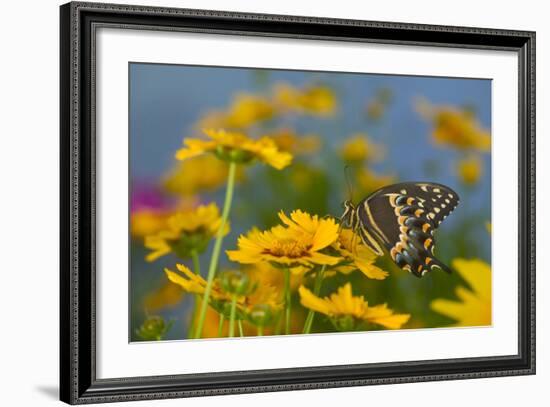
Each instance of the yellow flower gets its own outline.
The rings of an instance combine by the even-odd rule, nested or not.
[[[130,219],[130,229],[132,237],[143,238],[149,235],[153,235],[166,228],[167,220],[175,213],[180,211],[189,210],[196,206],[196,199],[181,199],[177,204],[177,206],[172,208],[156,209],[143,208],[132,211]]]
[[[246,93],[242,93],[236,95],[227,111],[212,111],[200,120],[199,125],[200,128],[220,128],[243,129],[262,121],[270,120],[274,117],[275,111],[273,104],[267,98]]]
[[[173,307],[180,303],[185,292],[178,286],[167,280],[161,287],[150,293],[144,298],[144,306],[148,313],[153,313],[165,308]]]
[[[194,273],[183,264],[176,264],[176,267],[182,274],[177,273],[166,268],[164,270],[169,280],[183,288],[186,292],[200,295],[204,294],[205,289],[207,284],[206,280],[199,275]],[[231,294],[224,291],[221,287],[219,280],[215,279],[213,282],[210,298],[211,300],[222,301],[231,301]]]
[[[273,287],[282,293],[284,286],[284,276],[278,268],[274,267],[271,263],[264,262],[252,264],[247,266],[245,270],[250,276],[251,280],[261,286],[268,286]],[[299,286],[303,284],[304,280],[304,276],[303,273],[295,272],[290,275],[290,290],[296,291]]]
[[[208,152],[213,153],[222,160],[240,163],[249,163],[254,160],[259,160],[279,170],[284,168],[290,164],[292,160],[292,155],[286,152],[281,152],[277,147],[274,141],[267,137],[263,137],[258,140],[251,139],[243,133],[235,132],[228,132],[224,130],[203,130],[209,139],[186,138],[184,142],[185,147],[177,151],[176,156],[177,160],[184,160],[204,154]]]
[[[246,296],[244,302],[243,307],[248,314],[254,306],[259,305],[266,305],[270,307],[273,313],[281,308],[283,303],[282,294],[282,290],[280,290],[276,287],[272,285],[266,284],[259,284],[255,281],[254,289],[251,293]]]
[[[378,189],[387,185],[392,184],[396,182],[396,177],[393,175],[381,175],[374,172],[368,168],[364,168],[359,170],[356,176],[358,185],[363,193],[367,194],[373,192]]]
[[[156,233],[165,227],[167,219],[169,215],[167,213],[156,210],[146,209],[131,212],[130,225],[131,235],[134,237],[143,238],[148,235]]]
[[[467,157],[460,160],[457,166],[457,172],[462,182],[467,185],[472,185],[477,183],[482,175],[483,171],[483,165],[482,160],[477,155],[471,155]]]
[[[150,262],[171,252],[172,252],[183,258],[189,257],[193,251],[199,253],[205,250],[210,239],[215,236],[220,226],[221,220],[218,207],[214,202],[208,205],[202,205],[195,209],[181,211],[174,214],[168,218],[164,227],[156,233],[145,237],[145,247],[153,251],[146,256],[146,261]],[[229,233],[229,224],[225,229],[224,234]]]
[[[282,304],[281,292],[275,287],[271,285],[261,285],[252,279],[252,288],[245,294],[237,296],[237,306],[240,312],[247,313],[256,305],[262,304],[267,305],[274,311],[278,310]],[[183,264],[176,264],[176,268],[182,273],[177,273],[168,269],[164,270],[169,280],[182,288],[187,292],[201,295],[204,294],[207,282],[201,276],[194,273]],[[223,289],[223,285],[219,278],[213,280],[210,298],[211,305],[220,312],[225,312],[224,304],[229,303],[233,294]]]
[[[253,230],[246,236],[241,235],[238,240],[238,250],[226,251],[230,259],[245,264],[252,264],[260,262],[269,262],[288,267],[304,266],[308,268],[318,265],[336,265],[341,258],[330,256],[320,252],[330,246],[338,237],[338,226],[333,219],[319,219],[317,215],[313,216],[299,210],[292,212],[289,219],[282,211],[278,214],[285,226],[279,225],[265,231]],[[304,270],[300,268],[295,270]]]
[[[283,128],[266,135],[274,141],[280,151],[288,152],[294,155],[299,155],[312,154],[318,152],[321,147],[321,142],[320,137],[314,134],[298,135],[294,130],[287,128]]]
[[[309,290],[303,286],[299,287],[299,292],[301,299],[301,304],[305,307],[326,315],[331,318],[336,327],[342,330],[352,330],[356,325],[356,323],[362,321],[382,326],[389,329],[398,329],[409,320],[410,315],[406,314],[396,314],[384,304],[375,306],[369,306],[362,296],[353,296],[351,284],[347,282],[344,286],[339,288],[337,293],[333,293],[330,297],[321,298],[316,296]]]
[[[491,324],[492,301],[491,286],[491,270],[490,265],[481,260],[477,259],[468,260],[464,259],[455,259],[452,264],[454,268],[461,275],[471,288],[470,290],[462,286],[458,286],[455,292],[460,301],[444,299],[435,299],[431,304],[432,309],[457,321],[453,326],[485,326]]]
[[[465,109],[460,110],[454,107],[448,106],[435,107],[427,101],[422,99],[417,102],[416,106],[419,113],[426,119],[432,121],[434,127],[432,136],[436,144],[449,146],[461,149],[475,149],[484,152],[489,152],[491,147],[491,136],[489,132],[482,127],[471,110]]]
[[[227,182],[228,172],[228,166],[226,162],[217,159],[212,155],[204,155],[180,162],[163,178],[163,185],[166,190],[172,193],[181,195],[188,196],[205,191],[213,191],[222,186]],[[243,177],[238,175],[238,179]]]
[[[347,139],[344,143],[340,151],[340,155],[345,161],[353,163],[359,163],[368,160],[377,160],[382,158],[384,154],[383,148],[370,140],[367,134],[361,133],[356,133]]]
[[[365,276],[371,279],[383,280],[390,274],[374,264],[377,258],[376,254],[361,242],[360,237],[354,234],[352,230],[348,229],[341,229],[338,240],[332,245],[345,260],[342,264],[337,266],[335,270],[344,273],[348,273],[357,269],[361,271]]]
[[[275,103],[283,109],[302,114],[307,114],[319,116],[330,116],[334,114],[336,110],[337,101],[334,92],[328,86],[318,85],[308,86],[302,89],[299,89],[287,83],[280,83],[275,85],[274,90],[274,97]]]

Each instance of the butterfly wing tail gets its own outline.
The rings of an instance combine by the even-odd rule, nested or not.
[[[452,274],[452,269],[439,260],[439,259],[432,257],[432,264],[430,268],[432,271],[434,268],[438,268],[450,274],[451,272]]]

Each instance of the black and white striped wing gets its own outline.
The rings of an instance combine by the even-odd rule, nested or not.
[[[441,184],[429,183],[401,183],[385,187],[375,192],[359,204],[357,208],[359,218],[362,225],[369,233],[365,233],[374,238],[387,249],[394,262],[401,268],[419,277],[423,275],[437,267],[450,272],[449,268],[434,256],[435,243],[434,232],[441,223],[458,205],[459,198],[455,191]]]

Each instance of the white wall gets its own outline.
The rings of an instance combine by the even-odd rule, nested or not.
[[[57,404],[58,359],[58,50],[58,0],[3,2],[0,29],[0,99],[1,103],[0,128],[0,197],[0,343],[1,405],[37,405]],[[135,1],[131,3],[167,6],[394,21],[504,28],[537,31],[538,175],[538,302],[538,372],[536,376],[397,385],[190,399],[183,401],[190,406],[209,406],[219,404],[245,406],[294,404],[327,405],[354,403],[361,405],[391,405],[454,406],[491,404],[501,406],[516,405],[530,400],[529,405],[544,405],[537,397],[548,396],[543,386],[550,381],[550,350],[545,346],[549,336],[548,313],[550,298],[545,292],[549,282],[543,256],[550,243],[545,228],[550,227],[549,217],[545,211],[550,198],[547,175],[550,170],[550,160],[545,159],[550,150],[548,137],[550,122],[548,118],[550,84],[546,72],[550,72],[550,32],[543,1],[479,1],[463,0],[459,2],[404,0],[391,2],[340,0],[336,2],[278,0],[267,2],[250,2],[243,0]],[[181,400],[149,402],[149,405],[181,406]]]

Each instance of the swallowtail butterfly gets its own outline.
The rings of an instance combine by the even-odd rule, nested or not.
[[[437,259],[434,255],[435,241],[434,232],[444,219],[455,209],[459,202],[458,194],[448,187],[440,184],[424,182],[407,182],[387,186],[377,190],[354,206],[350,200],[344,202],[344,212],[340,219],[342,225],[349,227],[360,237],[364,244],[370,248],[378,255],[384,255],[383,247],[388,251],[393,261],[401,268],[420,278],[435,267],[450,272],[450,268]]]

